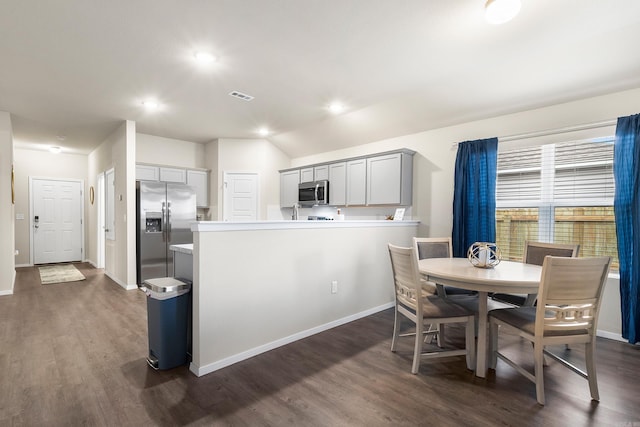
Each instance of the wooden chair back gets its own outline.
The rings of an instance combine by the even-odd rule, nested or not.
[[[603,291],[607,278],[611,261],[611,257],[581,258],[574,258],[546,256],[544,260],[536,313],[535,336],[550,335],[570,335],[587,333],[594,336]]]
[[[580,244],[571,244],[551,243],[531,241],[526,241],[524,249],[523,262],[529,264],[533,264],[542,266],[545,258],[547,255],[559,257],[571,257],[576,258],[578,255]]]
[[[388,243],[389,254],[390,254],[395,292],[397,302],[412,309],[418,313],[422,308],[420,303],[422,293],[420,280],[420,276],[417,264],[417,259],[412,248],[407,248],[399,247]]]
[[[450,237],[423,238],[413,237],[413,243],[418,259],[439,258],[445,258],[452,257],[452,241]]]

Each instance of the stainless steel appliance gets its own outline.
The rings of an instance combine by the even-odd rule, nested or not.
[[[298,201],[301,206],[305,206],[328,205],[329,201],[329,184],[328,180],[317,181],[300,183],[298,187]]]
[[[193,243],[193,235],[191,229],[191,223],[196,221],[196,198],[194,189],[184,184],[142,181],[137,181],[136,186],[137,216],[137,282],[141,285],[147,279],[163,277],[172,277],[174,272],[173,259],[169,246],[175,244]]]

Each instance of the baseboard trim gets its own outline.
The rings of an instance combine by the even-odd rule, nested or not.
[[[14,266],[17,268],[28,267],[32,267],[35,265],[31,264],[18,264]]]
[[[598,330],[596,332],[596,336],[608,339],[624,342],[628,342],[628,340],[624,339],[621,334],[614,333],[606,331]]]
[[[394,302],[390,302],[358,313],[353,314],[313,328],[298,332],[294,334],[248,350],[212,363],[199,367],[192,362],[189,367],[190,371],[199,377],[229,366],[238,362],[245,360],[263,353],[313,335],[376,313],[385,310],[394,306]]]
[[[128,285],[125,283],[114,277],[105,271],[105,273],[104,274],[116,283],[126,290],[137,290],[139,286],[135,285]]]

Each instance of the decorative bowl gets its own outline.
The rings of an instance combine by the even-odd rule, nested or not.
[[[469,248],[467,254],[468,260],[474,267],[483,268],[492,268],[498,265],[502,258],[501,251],[495,243],[483,242],[474,242]]]

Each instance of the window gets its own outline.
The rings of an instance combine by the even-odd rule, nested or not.
[[[552,144],[513,150],[501,150],[498,155],[496,230],[496,242],[506,260],[522,260],[525,240],[580,244],[579,256],[613,256],[612,269],[618,270],[617,246],[613,204],[614,193],[613,160],[614,137]]]

